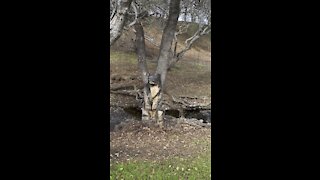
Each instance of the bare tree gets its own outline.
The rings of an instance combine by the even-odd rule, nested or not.
[[[183,30],[180,30],[175,33],[175,41],[174,46],[172,51],[171,49],[171,54],[172,54],[168,68],[170,68],[176,64],[185,54],[188,50],[190,50],[193,44],[201,37],[211,32],[211,23],[210,23],[207,25],[199,24],[198,27],[197,31],[190,37],[185,40],[183,49],[178,52],[177,51],[178,40],[177,36],[183,33]],[[183,29],[183,27],[181,28],[180,26],[180,29]]]
[[[138,58],[138,63],[143,82],[143,95],[142,118],[144,120],[152,120],[157,122],[161,127],[163,124],[163,117],[164,111],[162,108],[162,101],[168,69],[182,58],[187,51],[192,47],[193,43],[199,39],[202,36],[209,33],[211,29],[211,10],[208,4],[211,0],[204,0],[195,2],[191,0],[185,0],[180,4],[180,0],[160,0],[134,0],[118,0],[113,2],[110,11],[110,45],[118,39],[125,27],[134,27],[134,31],[136,34],[136,51]],[[155,73],[150,73],[147,69],[145,40],[151,39],[145,35],[143,25],[142,23],[145,18],[151,15],[155,15],[157,18],[157,13],[160,14],[161,18],[166,24],[162,36],[161,43],[159,46],[159,54],[157,58],[157,67]],[[178,50],[177,46],[178,42],[178,36],[188,31],[188,23],[181,23],[178,27],[178,19],[180,15],[184,15],[185,22],[187,19],[188,13],[192,20],[192,16],[198,17],[195,23],[198,24],[198,28],[193,35],[185,40],[185,47]],[[185,10],[180,13],[180,6]]]
[[[185,2],[185,6],[191,6],[192,12],[190,13],[192,17],[191,18],[192,22],[196,17],[197,21],[195,22],[197,25],[197,29],[193,35],[185,40],[184,45],[184,47],[178,52],[177,48],[178,44],[178,36],[187,32],[189,25],[188,23],[181,23],[178,29],[175,33],[174,43],[171,52],[171,57],[168,68],[170,68],[175,65],[178,61],[182,59],[186,52],[191,49],[192,45],[199,39],[203,36],[209,34],[211,31],[211,1],[209,0],[203,0],[201,1],[193,1],[193,3],[189,2],[189,3]],[[184,12],[186,16],[188,12]]]

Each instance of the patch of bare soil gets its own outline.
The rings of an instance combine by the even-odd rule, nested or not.
[[[142,121],[129,120],[118,126],[116,131],[110,133],[110,159],[111,163],[115,163],[129,161],[151,161],[156,162],[167,159],[174,158],[185,158],[194,157],[200,153],[210,153],[211,149],[211,128],[195,126],[188,124],[180,123],[177,118],[167,119],[165,127],[161,129],[151,123],[142,122]]]

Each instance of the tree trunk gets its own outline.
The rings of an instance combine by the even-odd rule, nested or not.
[[[117,12],[110,22],[110,46],[121,36],[123,28],[125,24],[127,17],[128,12],[131,4],[132,0],[118,0],[116,8],[117,8]]]
[[[156,74],[160,74],[161,76],[161,87],[163,88],[165,83],[165,79],[166,77],[169,60],[169,56],[176,28],[180,11],[180,0],[171,0],[170,2],[169,17],[165,28],[163,32],[158,59]]]
[[[147,68],[146,59],[146,55],[144,37],[144,31],[142,26],[140,22],[137,22],[134,27],[135,27],[136,33],[136,44],[138,59],[139,68],[142,74],[143,83],[144,87],[143,92],[144,99],[142,109],[142,120],[145,121],[153,121],[157,122],[160,126],[162,126],[163,116],[163,112],[160,108],[159,103],[161,99],[160,96],[160,76],[150,76]]]
[[[149,74],[146,62],[146,53],[145,49],[144,32],[143,28],[140,22],[138,20],[134,26],[134,27],[136,31],[136,47],[138,59],[138,62],[139,68],[142,74],[142,78],[144,87],[143,91],[144,103],[142,107],[142,120],[149,120],[150,118],[149,114],[151,109],[150,94],[149,78]]]
[[[170,3],[169,15],[166,26],[163,32],[158,59],[157,69],[156,70],[155,77],[158,78],[156,82],[158,82],[159,83],[155,85],[156,89],[155,92],[157,92],[158,96],[157,102],[153,108],[156,108],[158,111],[158,123],[161,124],[163,123],[163,112],[161,109],[162,104],[161,103],[162,98],[163,94],[163,88],[165,88],[165,81],[168,68],[168,64],[170,59],[169,55],[171,50],[171,48],[175,33],[179,15],[180,13],[180,0],[171,0]]]
[[[177,23],[180,11],[180,0],[171,0],[170,4],[169,15],[166,26],[164,30],[161,42],[157,68],[155,74],[150,76],[147,68],[146,61],[146,57],[144,37],[144,30],[139,21],[134,25],[136,32],[136,44],[138,59],[139,67],[141,72],[144,85],[144,104],[142,108],[142,120],[153,120],[157,122],[161,126],[163,126],[163,120],[164,112],[161,107],[162,98],[164,85],[167,72],[168,63],[169,59],[170,48],[172,44]]]

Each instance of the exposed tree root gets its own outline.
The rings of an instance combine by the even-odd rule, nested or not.
[[[183,96],[185,97],[180,97],[176,98],[172,96],[172,97],[173,102],[180,104],[184,108],[182,109],[193,110],[211,110],[211,102],[206,102],[202,99],[193,97],[189,97]]]
[[[165,94],[166,96],[165,95],[162,102],[163,106],[163,109],[168,110],[176,110],[181,111],[181,116],[183,116],[183,111],[188,110],[211,110],[211,101],[209,101],[205,98],[191,97],[186,96],[180,97],[175,97],[171,95]],[[142,97],[143,94],[141,89],[136,88],[136,86],[128,85],[122,85],[120,86],[111,88],[111,89],[110,93],[117,94],[134,97],[140,103],[137,103],[141,106],[136,108],[141,108],[142,106],[141,101],[142,103],[143,95]],[[131,90],[127,90],[126,88],[131,88]]]

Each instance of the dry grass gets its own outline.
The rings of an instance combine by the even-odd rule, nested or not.
[[[192,59],[188,56],[176,64],[168,73],[166,85],[166,89],[170,94],[178,96],[204,96],[211,97],[211,69],[210,62],[206,61],[202,61],[202,59],[196,60]],[[138,68],[136,55],[133,53],[124,53],[120,51],[116,52],[111,50],[110,64],[111,70],[111,74],[117,74],[135,76],[141,76]],[[156,69],[156,62],[151,62],[149,59],[148,63],[148,67],[151,72]]]

